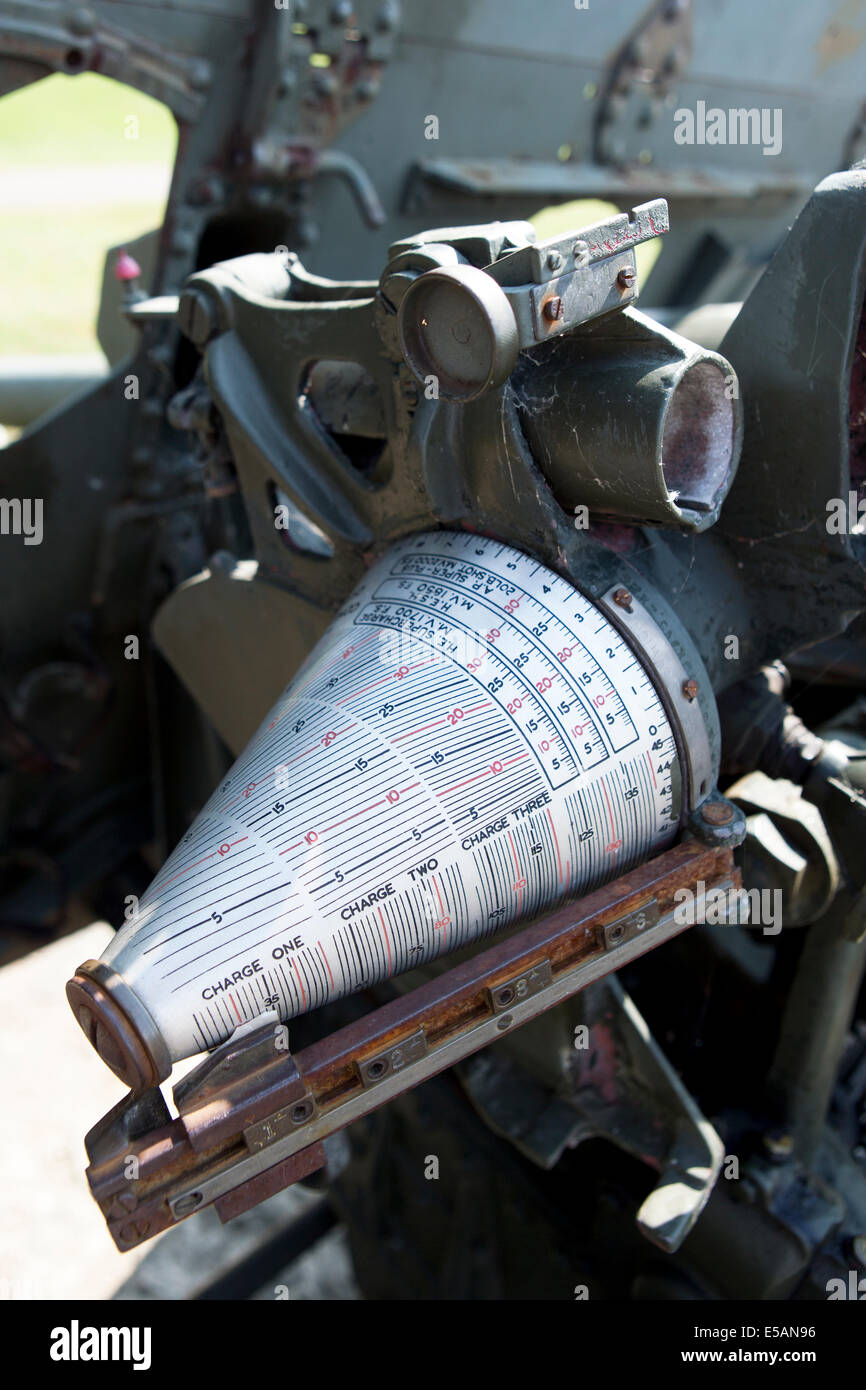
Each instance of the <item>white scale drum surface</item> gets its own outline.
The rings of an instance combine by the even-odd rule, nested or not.
[[[68,988],[72,1008],[104,1060],[131,1086],[154,1084],[168,1075],[173,1062],[215,1047],[240,1027],[274,1011],[284,1021],[446,953],[607,881],[660,851],[674,839],[682,817],[681,772],[674,732],[659,692],[639,656],[599,607],[535,559],[488,538],[442,530],[399,541],[372,567],[162,868],[99,962],[86,962]]]

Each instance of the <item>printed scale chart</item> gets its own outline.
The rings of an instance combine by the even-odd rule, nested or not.
[[[482,537],[438,531],[398,543],[371,569],[180,843],[102,957],[148,1013],[174,1061],[214,1047],[242,1025],[273,1009],[284,1021],[449,951],[607,880],[662,849],[676,834],[673,733],[657,691],[632,648],[599,610],[566,581],[517,550]]]

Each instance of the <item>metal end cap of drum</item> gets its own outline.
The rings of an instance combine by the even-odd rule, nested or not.
[[[158,1085],[170,1075],[172,1063],[166,1045],[150,1015],[122,977],[100,961],[88,960],[81,965],[66,986],[67,999],[78,1023],[97,1053],[118,1078],[137,1093]]]

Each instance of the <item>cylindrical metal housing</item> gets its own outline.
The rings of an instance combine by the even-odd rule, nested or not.
[[[523,427],[534,456],[562,506],[569,511],[582,504],[596,517],[701,531],[713,524],[732,482],[739,457],[742,428],[736,376],[726,359],[683,338],[630,308],[523,355],[512,378],[520,409]]]

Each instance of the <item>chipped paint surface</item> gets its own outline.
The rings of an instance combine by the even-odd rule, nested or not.
[[[866,38],[866,0],[845,0],[823,31],[817,43],[818,72],[823,75],[831,66],[848,58],[860,48]]]

